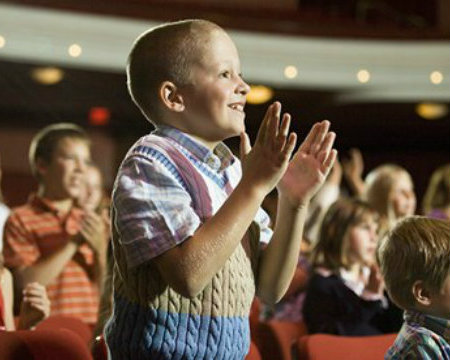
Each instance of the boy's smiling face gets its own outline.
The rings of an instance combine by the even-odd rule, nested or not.
[[[238,135],[245,130],[244,121],[245,117],[244,108],[249,87],[241,77],[240,61],[236,47],[227,34],[219,29],[211,32],[208,38],[202,46],[203,50],[192,67],[189,85],[183,86],[180,90],[184,100],[185,110],[184,108],[185,131],[204,142],[211,143],[216,143],[230,137]]]
[[[85,173],[88,166],[91,162],[90,151],[88,144],[82,140],[68,137],[60,140],[57,145],[51,158],[49,163],[42,161],[39,167],[42,181],[45,185],[45,197],[58,200],[71,198],[73,199],[78,198],[82,190]]]

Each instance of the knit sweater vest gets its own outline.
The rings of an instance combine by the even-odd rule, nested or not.
[[[166,283],[155,264],[151,261],[133,268],[127,266],[125,253],[120,244],[120,230],[113,226],[113,239],[115,263],[114,270],[114,310],[105,330],[105,336],[112,360],[142,359],[243,359],[248,352],[250,340],[248,316],[255,291],[255,279],[254,272],[257,262],[259,235],[259,227],[254,222],[246,235],[234,252],[199,295],[193,298],[188,298],[179,294]],[[208,192],[207,186],[198,171],[182,153],[166,139],[151,135],[140,140],[127,156],[144,156],[164,163],[174,168],[179,176],[179,180],[191,195],[194,209],[201,219],[205,220],[212,216],[211,204],[199,204],[197,199],[205,199],[205,196],[198,196],[199,192]]]

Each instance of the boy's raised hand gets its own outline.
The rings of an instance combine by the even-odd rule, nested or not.
[[[278,190],[281,196],[285,197],[293,207],[298,207],[307,203],[323,183],[328,173],[332,167],[337,155],[337,151],[332,148],[335,138],[335,133],[329,131],[330,123],[325,120],[314,125],[289,164],[288,168],[278,185]]]
[[[241,140],[240,149],[243,175],[241,181],[247,181],[255,188],[262,191],[265,195],[271,191],[277,184],[287,169],[292,152],[295,147],[296,137],[294,133],[289,134],[290,114],[284,114],[280,124],[281,103],[276,102],[269,106],[258,132],[256,140],[252,149],[249,139],[246,133],[241,133]]]
[[[105,253],[107,244],[105,233],[106,225],[105,221],[102,216],[97,214],[93,211],[85,211],[85,213],[81,223],[80,233],[83,238],[90,247],[95,251],[99,253]]]
[[[28,329],[33,327],[39,322],[44,319],[48,317],[50,312],[50,304],[45,287],[40,284],[36,282],[27,284],[23,291],[23,300],[21,305],[19,325],[19,329]]]

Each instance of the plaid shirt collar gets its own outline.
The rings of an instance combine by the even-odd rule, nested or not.
[[[429,315],[426,315],[420,312],[412,310],[406,310],[404,313],[404,319],[407,324],[413,327],[424,327],[429,329],[437,334],[441,336],[450,344],[450,320]]]
[[[217,145],[213,151],[212,151],[202,144],[185,133],[175,128],[164,125],[164,126],[159,125],[153,133],[153,134],[165,137],[171,140],[183,150],[186,151],[199,160],[207,165],[215,171],[222,171],[224,170],[234,163],[235,159],[233,154],[229,148],[222,142]]]

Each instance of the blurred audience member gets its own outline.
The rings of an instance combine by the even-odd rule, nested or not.
[[[78,318],[93,326],[97,321],[98,301],[99,295],[98,286],[99,264],[103,264],[106,248],[104,241],[104,224],[102,218],[93,212],[84,211],[75,206],[75,200],[79,197],[83,187],[85,173],[91,162],[89,140],[84,130],[73,124],[60,123],[48,126],[41,130],[32,140],[29,153],[30,163],[33,173],[39,182],[37,194],[30,197],[28,203],[13,210],[5,225],[4,242],[5,265],[11,270],[19,289],[25,289],[28,283],[39,282],[46,287],[51,303],[51,314],[71,316]]]
[[[422,202],[422,213],[430,217],[440,219],[450,220],[450,164],[446,164],[436,169],[430,178],[429,183]]]
[[[395,342],[385,355],[386,360],[420,359],[425,360],[439,360],[450,359],[450,243],[449,239],[450,227],[450,222],[446,221],[419,216],[411,216],[399,222],[381,241],[378,251],[381,270],[385,280],[387,290],[397,304],[405,310],[404,318],[405,322],[400,331]]]
[[[1,256],[3,245],[3,230],[5,222],[9,215],[10,211],[9,207],[5,204],[1,186],[2,178],[1,157],[0,158],[0,254]]]
[[[356,148],[352,148],[349,152],[350,157],[342,161],[343,172],[347,183],[353,195],[358,197],[362,195],[364,192],[365,185],[363,179],[364,163],[362,155],[360,150]]]
[[[378,238],[378,214],[370,205],[360,200],[341,198],[330,207],[324,218],[319,240],[312,252],[311,261],[314,271],[309,282],[303,307],[304,320],[310,333],[325,333],[343,335],[353,335],[357,336],[378,334],[383,332],[372,323],[378,314],[382,313],[385,300],[383,293],[384,287],[379,271],[375,263],[375,254]]]
[[[109,214],[109,199],[106,195],[105,192],[103,176],[98,166],[92,164],[87,168],[86,172],[84,185],[77,200],[78,206],[86,210],[93,211],[102,216],[105,212]]]
[[[385,164],[375,168],[366,176],[364,193],[362,197],[381,215],[381,224],[383,233],[393,227],[397,221],[407,216],[414,215],[416,208],[416,196],[414,190],[413,180],[407,170],[395,164]]]
[[[107,243],[107,250],[105,262],[104,271],[101,277],[101,291],[98,314],[98,320],[93,332],[94,339],[102,333],[104,326],[110,315],[112,310],[112,279],[113,265],[114,261],[113,256],[109,233],[110,226],[109,209],[110,204],[109,199],[105,194],[103,175],[97,166],[91,164],[86,172],[84,188],[78,199],[79,206],[87,211],[94,211],[102,218],[104,226],[104,242]]]
[[[340,188],[342,177],[342,166],[337,158],[326,180],[311,201],[308,211],[307,219],[305,225],[304,236],[309,244],[313,245],[317,242],[322,220],[329,207],[337,200],[340,194]]]
[[[46,292],[45,287],[36,282],[27,284],[23,291],[23,299],[20,310],[18,325],[19,330],[31,329],[41,321],[49,316],[50,308],[50,303]],[[13,298],[14,290],[12,276],[8,269],[4,268],[2,255],[0,252],[0,331],[4,330],[11,331],[16,329],[13,313]]]

